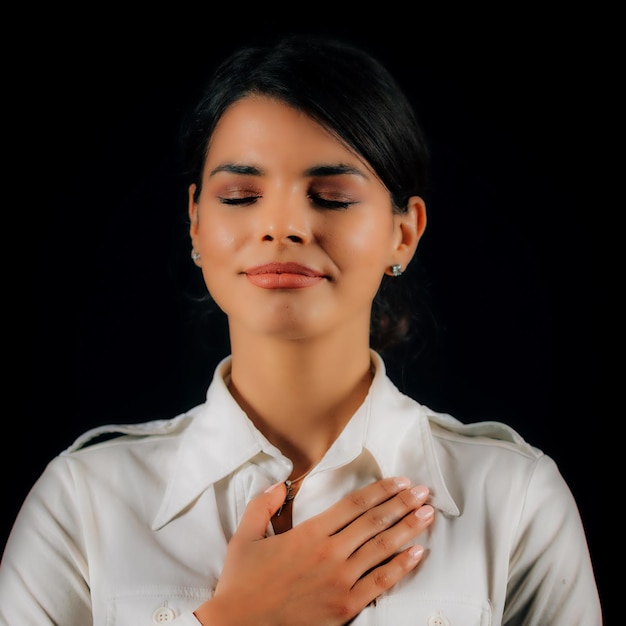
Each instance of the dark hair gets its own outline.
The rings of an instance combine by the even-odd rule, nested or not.
[[[317,35],[287,35],[270,45],[256,45],[243,48],[235,52],[218,66],[198,103],[188,119],[181,135],[183,168],[187,184],[196,183],[196,197],[200,193],[204,166],[210,139],[219,119],[231,104],[250,94],[265,95],[279,100],[311,117],[366,160],[370,164],[390,193],[393,210],[400,213],[406,211],[408,199],[414,195],[423,195],[426,189],[429,171],[429,157],[427,145],[413,109],[400,87],[384,66],[366,51],[345,42]],[[385,275],[373,303],[370,341],[373,348],[381,350],[399,343],[408,336],[411,318],[416,314],[402,290],[404,278],[391,278]]]

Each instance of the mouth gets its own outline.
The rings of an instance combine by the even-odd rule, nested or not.
[[[247,269],[244,273],[249,281],[256,286],[268,289],[298,289],[312,286],[322,281],[325,277],[323,274],[306,266],[295,263],[270,263]]]
[[[295,274],[312,277],[323,277],[323,274],[306,266],[295,263],[280,263],[276,262],[262,265],[251,268],[244,272],[246,275],[251,276],[265,274]]]

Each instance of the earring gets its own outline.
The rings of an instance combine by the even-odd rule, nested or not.
[[[391,267],[391,272],[393,277],[397,277],[401,276],[403,272],[402,270],[402,266],[399,264],[393,264]]]
[[[192,249],[191,254],[191,259],[195,262],[199,261],[201,257],[200,253]]]

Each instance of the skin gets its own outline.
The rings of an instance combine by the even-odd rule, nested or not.
[[[372,378],[369,349],[370,307],[383,275],[396,263],[404,267],[410,262],[426,224],[425,204],[420,197],[411,197],[405,214],[393,213],[389,192],[366,162],[309,117],[272,98],[249,96],[231,105],[222,116],[211,139],[198,200],[194,201],[195,185],[189,188],[190,235],[208,290],[228,317],[232,358],[230,391],[262,433],[294,462],[292,479],[306,472],[319,461],[366,397]],[[345,498],[324,513],[291,529],[291,506],[273,518],[286,496],[283,484],[251,501],[229,546],[224,569],[213,598],[195,612],[202,624],[342,624],[413,569],[421,558],[421,550],[404,550],[383,564],[431,523],[433,512],[425,486],[411,489],[407,480],[383,479]],[[296,262],[300,268],[281,266],[284,276],[268,270],[256,275],[255,267]],[[277,535],[264,537],[270,519]]]

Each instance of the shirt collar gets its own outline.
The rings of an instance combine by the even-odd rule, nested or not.
[[[230,369],[230,356],[222,360],[217,366],[204,403],[191,410],[193,417],[189,426],[182,436],[175,462],[162,502],[152,526],[158,530],[205,491],[208,487],[229,474],[259,452],[265,447],[275,455],[275,450],[255,427],[230,394],[225,379]]]
[[[372,350],[372,361],[375,367],[375,375],[366,399],[328,451],[314,472],[328,470],[345,465],[367,449],[378,464],[381,476],[408,476],[413,482],[427,485],[431,490],[431,505],[449,514],[458,516],[459,510],[448,490],[437,460],[427,413],[423,407],[397,389],[387,376],[383,359]],[[219,362],[207,392],[206,402],[191,410],[194,418],[182,436],[172,472],[161,505],[153,523],[154,530],[162,527],[188,506],[214,483],[228,475],[260,452],[264,452],[274,459],[277,474],[288,475],[291,469],[290,462],[256,428],[230,394],[225,379],[230,369],[230,356]]]

